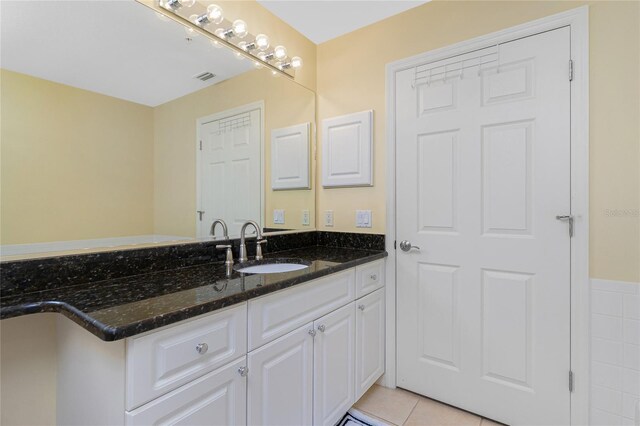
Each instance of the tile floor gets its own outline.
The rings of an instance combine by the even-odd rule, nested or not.
[[[391,425],[402,426],[503,426],[492,421],[421,396],[401,389],[389,389],[375,384],[353,407],[372,417],[377,418]]]

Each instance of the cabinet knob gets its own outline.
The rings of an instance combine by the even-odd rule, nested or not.
[[[196,350],[199,354],[203,355],[204,354],[208,351],[208,345],[205,343],[201,343],[196,346]]]
[[[359,306],[358,304],[358,309],[362,311],[366,310],[365,309],[365,305],[361,304]]]
[[[325,325],[320,325],[316,328],[321,332],[325,332],[326,328]]]
[[[249,370],[248,367],[244,366],[238,368],[238,372],[242,378],[247,376]]]
[[[371,280],[376,281],[377,279],[377,275],[375,274],[371,274],[370,276]]]
[[[316,333],[317,332],[313,329],[309,329],[311,330],[308,330],[308,334],[313,337],[315,337]]]

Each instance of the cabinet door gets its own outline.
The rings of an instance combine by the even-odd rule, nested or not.
[[[373,385],[384,372],[385,327],[384,316],[384,287],[366,296],[356,300],[356,396],[356,401]]]
[[[248,364],[249,372],[247,401],[248,425],[281,426],[291,425],[300,426],[312,424],[313,337],[314,332],[313,323],[309,323],[253,351],[248,354]]]
[[[355,315],[355,305],[353,302],[315,321],[314,325],[317,333],[314,344],[314,392],[313,421],[314,425],[323,425],[334,426],[355,402]]]
[[[242,358],[193,381],[144,405],[137,409],[126,413],[126,426],[166,425],[217,425],[221,426],[246,425],[246,391],[247,381],[241,370],[246,364],[246,358]]]

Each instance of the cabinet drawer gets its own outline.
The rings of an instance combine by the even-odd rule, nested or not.
[[[246,366],[246,358],[242,358],[210,373],[131,412],[127,412],[125,416],[127,426],[143,426],[161,424],[217,425],[224,426],[246,425],[246,391],[247,379],[238,372],[240,368]]]
[[[233,307],[213,313],[189,322],[127,340],[126,387],[126,409],[130,410],[156,398],[241,356],[246,353],[246,302]]]
[[[279,292],[249,301],[249,350],[253,350],[265,344],[350,302],[355,299],[355,269],[349,269]]]
[[[359,298],[376,290],[384,285],[385,277],[385,268],[384,259],[382,259],[377,261],[360,265],[356,267],[356,298]]]

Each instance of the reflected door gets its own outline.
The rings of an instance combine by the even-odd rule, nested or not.
[[[570,368],[570,238],[567,224],[556,220],[556,215],[570,215],[570,83],[567,70],[570,57],[569,28],[564,28],[502,44],[495,63],[435,77],[416,80],[413,68],[396,74],[397,142],[397,237],[419,247],[396,251],[398,270],[398,386],[508,424],[570,424],[570,396],[567,380]]]
[[[241,225],[249,219],[261,223],[261,198],[262,194],[261,173],[261,114],[259,108],[238,114],[217,114],[215,119],[209,121],[203,120],[199,125],[200,148],[199,157],[199,204],[198,237],[205,237],[209,235],[211,224],[216,219],[223,219],[228,226],[229,236],[239,236]]]

